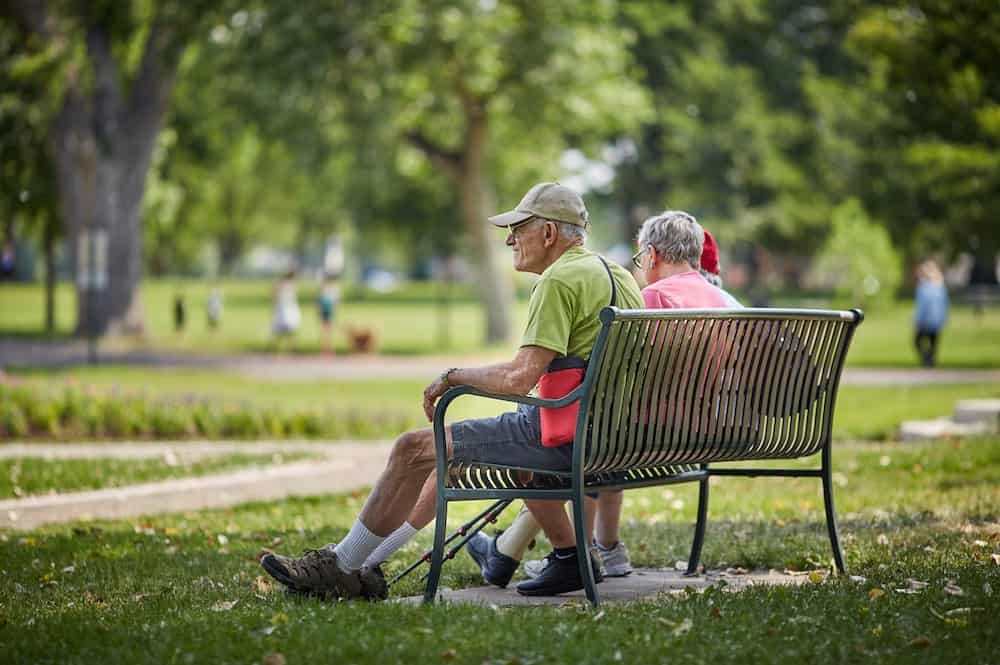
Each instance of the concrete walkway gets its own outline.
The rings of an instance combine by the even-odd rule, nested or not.
[[[688,587],[700,592],[711,586],[725,582],[725,589],[736,591],[755,585],[775,586],[780,585],[798,585],[808,581],[808,575],[782,573],[774,570],[745,572],[709,571],[695,577],[686,577],[681,571],[657,569],[637,569],[633,574],[622,578],[608,578],[597,587],[601,602],[616,602],[652,599],[662,594],[683,594]],[[453,590],[445,589],[439,590],[438,601],[493,606],[536,606],[541,605],[588,604],[585,592],[581,591],[548,597],[529,597],[519,595],[512,586],[505,589],[489,586]],[[418,604],[423,601],[422,595],[398,599],[401,603]]]
[[[372,485],[384,468],[391,445],[385,442],[365,444],[280,444],[276,443],[220,444],[117,444],[77,446],[73,444],[34,446],[0,445],[0,457],[21,456],[25,448],[33,448],[45,458],[82,458],[79,453],[94,453],[89,457],[106,457],[118,453],[135,458],[193,453],[204,455],[219,453],[309,450],[325,452],[322,459],[263,467],[256,467],[195,478],[184,478],[110,489],[39,496],[0,501],[0,528],[32,529],[44,524],[89,519],[123,519],[146,514],[178,512],[230,506],[248,502],[276,500],[292,496],[304,496],[347,492]]]

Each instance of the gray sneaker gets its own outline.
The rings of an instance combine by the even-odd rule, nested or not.
[[[598,546],[594,547],[597,551],[602,561],[605,571],[606,577],[623,577],[632,573],[633,569],[630,562],[627,550],[623,542],[619,541],[613,548],[606,550]]]
[[[549,557],[539,560],[531,560],[525,561],[523,567],[525,576],[531,579],[537,578],[545,569],[549,562]],[[595,566],[595,581],[598,582],[602,581],[604,577],[608,576],[605,570],[605,565],[600,555],[598,547],[591,545],[590,552],[591,559]],[[631,572],[631,567],[628,571]]]
[[[302,557],[287,557],[265,550],[259,557],[260,564],[270,576],[293,591],[329,598],[351,599],[364,597],[362,579],[359,572],[347,573],[341,570],[338,564],[336,555],[331,548],[325,547],[318,550],[306,550]]]

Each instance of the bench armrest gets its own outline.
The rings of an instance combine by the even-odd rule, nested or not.
[[[558,399],[546,399],[524,395],[516,395],[492,393],[464,385],[449,388],[436,404],[433,420],[433,424],[437,461],[439,487],[443,480],[448,458],[447,454],[444,417],[446,412],[452,401],[461,396],[468,395],[509,402],[537,406],[543,408],[561,408],[579,400],[583,394],[583,385],[579,386],[563,397]]]

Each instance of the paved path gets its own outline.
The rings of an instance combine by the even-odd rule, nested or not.
[[[352,355],[329,358],[318,356],[290,356],[270,354],[233,354],[227,355],[187,354],[153,351],[106,351],[101,352],[102,363],[170,369],[180,367],[213,369],[236,372],[256,378],[302,380],[383,378],[430,379],[446,367],[478,365],[507,358],[504,354],[414,356]],[[846,385],[883,386],[958,383],[1000,383],[1000,369],[850,368],[845,370],[842,382]],[[6,338],[0,338],[0,367],[38,367],[59,368],[86,364],[86,344],[75,341],[50,343]]]
[[[654,598],[662,594],[683,594],[688,587],[700,591],[724,581],[726,589],[735,591],[754,585],[799,585],[809,580],[806,574],[786,574],[774,570],[733,573],[725,571],[710,571],[695,577],[686,577],[680,571],[655,569],[637,569],[633,574],[623,578],[608,578],[597,587],[601,601],[619,602]],[[518,595],[512,586],[503,590],[494,586],[468,588],[455,590],[441,589],[437,597],[443,602],[503,606],[517,606],[583,604],[588,604],[584,590],[550,597],[529,597]],[[398,602],[416,604],[423,602],[423,596],[402,597]]]
[[[29,497],[0,501],[0,528],[31,529],[44,524],[85,519],[122,519],[147,514],[186,511],[230,506],[253,501],[275,500],[291,496],[305,496],[352,491],[373,484],[384,467],[390,448],[389,443],[349,444],[299,444],[305,449],[326,451],[323,459],[259,468],[252,468],[195,478],[184,478],[111,489]],[[142,449],[145,444],[94,446],[79,446],[104,457],[112,449],[139,457],[150,453],[157,456],[188,448],[189,444],[148,444],[148,451]],[[292,450],[289,445],[265,444],[237,444],[228,452],[254,450]],[[44,446],[50,456],[73,456],[69,446]],[[190,448],[207,454],[210,448],[222,449],[226,444],[195,445]],[[12,446],[2,446],[5,456],[11,456],[21,451]]]

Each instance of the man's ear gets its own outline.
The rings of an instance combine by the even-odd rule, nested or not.
[[[546,222],[543,238],[546,247],[551,246],[558,240],[558,229],[555,223],[551,222]]]

